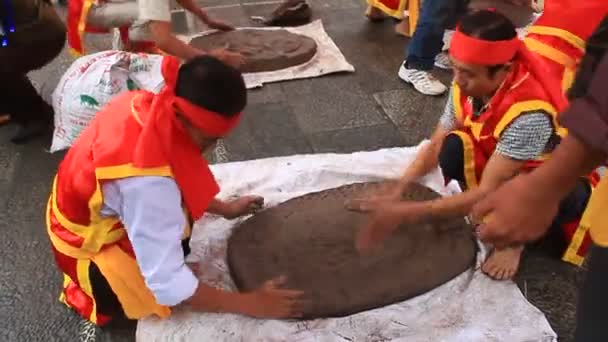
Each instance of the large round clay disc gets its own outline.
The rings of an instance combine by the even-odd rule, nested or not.
[[[235,228],[228,242],[228,262],[231,274],[238,288],[244,292],[257,288],[267,280],[282,275],[288,276],[286,287],[303,290],[309,300],[305,306],[304,318],[339,317],[405,300],[424,293],[448,281],[472,266],[475,261],[477,248],[470,227],[463,218],[442,220],[438,219],[415,225],[402,227],[381,247],[368,255],[361,256],[355,248],[355,234],[367,221],[366,215],[347,211],[343,206],[346,199],[359,198],[378,190],[379,184],[361,183],[310,194],[290,200],[254,215]],[[414,184],[406,197],[410,200],[426,200],[438,198],[438,194],[423,186]]]
[[[218,32],[193,38],[190,43],[192,46],[206,50],[225,48],[231,51],[241,53],[246,59],[245,65],[240,69],[244,72],[252,72],[275,71],[307,62],[316,54],[317,48],[316,42],[311,38],[301,35],[292,33],[282,29],[276,30],[265,30],[241,29],[227,32]]]

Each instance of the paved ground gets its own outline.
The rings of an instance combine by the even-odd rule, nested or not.
[[[415,144],[430,133],[446,99],[421,96],[396,78],[396,71],[402,59],[406,40],[393,35],[392,22],[371,25],[364,20],[362,0],[311,0],[316,16],[322,18],[326,29],[347,58],[356,67],[357,73],[273,84],[250,92],[249,105],[244,122],[225,143],[225,159],[230,161],[313,152],[347,152]],[[62,154],[49,154],[50,137],[22,146],[15,146],[7,142],[15,127],[0,127],[0,217],[0,231],[4,237],[0,241],[0,341],[76,341],[82,326],[79,319],[56,301],[61,280],[54,267],[44,227],[44,207],[53,173]],[[577,288],[580,284],[582,272],[551,258],[540,250],[528,255],[517,280],[524,294],[545,313],[562,341],[570,341],[573,328]],[[239,5],[235,1],[207,0],[207,6],[222,6],[209,11],[238,25],[252,25],[246,17],[262,13],[272,5],[256,5],[250,2]],[[32,77],[48,97],[62,72],[71,62],[65,53],[45,69],[34,73]],[[97,341],[133,341],[134,325],[125,325],[97,332]],[[103,36],[93,40],[95,48],[107,47],[109,39]],[[450,78],[449,74],[444,72],[437,75],[445,82]]]

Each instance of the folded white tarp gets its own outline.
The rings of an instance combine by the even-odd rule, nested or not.
[[[137,330],[137,342],[166,341],[295,341],[326,342],[341,341],[474,342],[555,342],[557,337],[542,312],[528,302],[512,281],[493,281],[476,268],[472,268],[449,282],[425,294],[403,302],[342,318],[321,319],[303,322],[294,321],[260,320],[229,314],[200,313],[178,310],[168,319],[149,318],[140,321]],[[222,187],[221,196],[256,194],[265,196],[267,204],[272,206],[294,197],[351,183],[398,177],[406,165],[412,161],[416,147],[383,149],[378,151],[349,154],[330,154],[302,155],[213,165],[213,170]],[[191,243],[192,251],[190,261],[200,261],[204,281],[217,286],[229,289],[235,288],[227,271],[225,259],[227,235],[238,220],[230,221],[208,215],[195,225]],[[426,178],[423,183],[446,195],[459,191],[456,187],[445,188],[438,170]],[[482,247],[477,260],[482,259],[485,252]]]

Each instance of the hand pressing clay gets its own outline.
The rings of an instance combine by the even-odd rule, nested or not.
[[[380,183],[361,183],[301,196],[256,214],[235,228],[228,242],[228,264],[233,279],[240,290],[247,291],[257,288],[266,280],[282,275],[287,275],[286,287],[304,291],[307,298],[303,319],[344,316],[402,301],[424,293],[448,281],[472,266],[475,262],[477,249],[472,233],[472,229],[463,218],[431,221],[413,226],[403,226],[381,247],[368,255],[360,255],[355,247],[356,232],[366,223],[366,215],[348,211],[343,207],[346,199],[366,197],[378,191]],[[405,200],[427,200],[440,197],[434,191],[420,185],[412,185]]]
[[[256,72],[275,71],[305,63],[312,59],[317,50],[316,42],[308,37],[283,30],[265,30],[243,29],[224,32],[215,32],[211,34],[193,38],[189,44],[195,47],[206,51],[223,48],[233,52],[241,53],[246,59],[245,64],[240,68],[244,72]]]

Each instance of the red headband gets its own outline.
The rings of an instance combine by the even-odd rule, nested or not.
[[[451,46],[449,51],[450,55],[461,62],[488,66],[506,64],[514,58],[522,45],[522,41],[517,36],[511,40],[493,41],[482,40],[468,36],[457,29],[454,34],[451,42]]]
[[[205,134],[214,137],[220,137],[224,136],[232,130],[240,122],[241,112],[229,118],[205,108],[195,105],[183,98],[179,97],[174,94],[174,90],[176,85],[179,66],[179,60],[173,57],[166,56],[163,60],[162,71],[165,81],[165,89],[163,89],[164,95],[171,99],[174,107],[196,128]]]
[[[233,129],[240,122],[241,112],[232,117],[228,118],[217,113],[196,105],[180,97],[175,97],[173,102],[176,109],[180,111],[178,112],[185,117],[189,123],[206,135],[213,137],[223,137]]]

